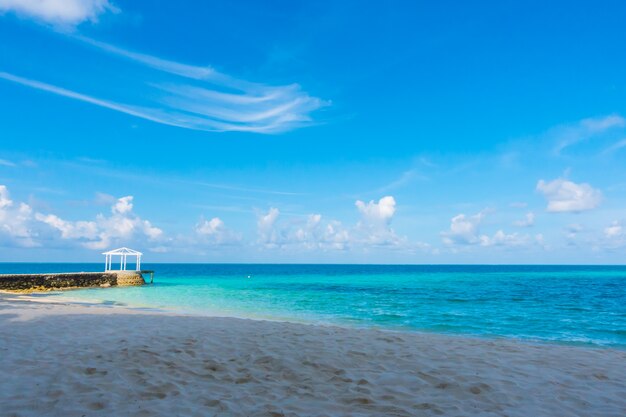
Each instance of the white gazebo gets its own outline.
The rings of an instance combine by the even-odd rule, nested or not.
[[[136,271],[141,271],[141,259],[142,253],[125,247],[124,247],[102,253],[105,255],[105,271],[112,271],[112,266],[113,256],[120,256],[120,266],[119,270],[126,270],[128,256],[134,256],[136,259]]]

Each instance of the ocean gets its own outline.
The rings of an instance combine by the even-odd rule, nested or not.
[[[155,270],[155,284],[141,287],[85,289],[41,294],[36,296],[43,297],[55,296],[82,302],[168,310],[184,313],[295,321],[306,323],[378,328],[402,331],[434,332],[489,337],[510,337],[528,340],[626,348],[626,266],[539,266],[383,265],[201,264],[145,264],[143,268]],[[46,264],[0,263],[0,273],[72,272],[102,270],[103,264]]]

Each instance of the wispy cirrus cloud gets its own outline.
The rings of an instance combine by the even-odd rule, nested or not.
[[[167,118],[162,119],[158,116],[158,112],[148,109],[137,108],[120,104],[110,101],[100,99],[87,95],[79,93],[49,84],[26,78],[21,77],[5,72],[0,72],[0,79],[3,79],[36,89],[52,93],[92,104],[149,120],[159,123],[167,124],[175,126],[184,127],[172,122],[168,122]]]
[[[196,185],[209,188],[218,189],[229,191],[236,191],[248,193],[253,193],[274,195],[291,196],[302,196],[307,194],[305,193],[288,191],[265,189],[261,188],[245,187],[229,184],[208,183],[201,181],[190,181],[180,180],[180,182],[184,182],[189,184]]]
[[[564,125],[553,128],[547,135],[555,139],[556,144],[554,150],[555,155],[559,155],[565,150],[570,147],[586,140],[600,136],[612,131],[626,127],[626,119],[620,115],[615,114],[594,118],[589,118],[583,119],[573,124]]]
[[[626,147],[626,138],[622,138],[624,139],[619,140],[608,147],[602,152],[605,155],[612,154]]]
[[[4,159],[0,159],[0,166],[11,167],[16,167],[16,165],[14,162]]]
[[[227,195],[230,197],[247,200],[257,200],[264,195],[270,195],[290,197],[298,197],[307,195],[309,193],[280,189],[276,189],[261,187],[245,186],[235,183],[227,183],[209,182],[197,179],[189,178],[185,178],[181,176],[167,175],[157,172],[152,172],[148,173],[134,170],[129,170],[122,167],[111,164],[105,161],[99,162],[99,166],[94,166],[93,160],[81,158],[74,161],[69,161],[45,160],[45,164],[50,165],[60,163],[58,169],[64,169],[79,170],[87,174],[93,174],[102,177],[137,181],[142,183],[151,184],[157,183],[177,188],[183,186],[195,188],[199,187],[233,193]]]
[[[108,0],[0,0],[0,13],[7,12],[12,12],[20,16],[34,19],[34,20],[55,26],[65,28],[74,26],[86,21],[96,21],[98,16],[108,11],[116,12],[118,9]]]
[[[81,36],[70,37],[98,53],[112,56],[111,60],[119,69],[119,73],[127,74],[116,83],[106,80],[113,85],[104,93],[92,94],[7,72],[0,72],[0,78],[15,83],[166,125],[187,129],[215,132],[236,131],[272,134],[283,132],[315,124],[311,114],[330,103],[305,93],[298,84],[272,86],[239,79],[220,72],[209,66],[194,66],[128,50],[112,45]],[[81,76],[86,74],[97,79],[98,71],[83,71]],[[104,80],[93,79],[95,86]]]
[[[164,59],[150,55],[132,51],[107,43],[83,36],[77,35],[74,38],[101,50],[153,68],[162,71],[197,80],[210,80],[217,81],[224,85],[233,84],[246,84],[245,80],[237,82],[229,77],[220,73],[210,66],[195,66]]]

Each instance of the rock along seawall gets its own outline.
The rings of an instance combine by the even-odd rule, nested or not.
[[[109,271],[105,272],[87,272],[65,273],[23,274],[16,274],[0,275],[0,290],[9,291],[29,292],[34,291],[45,291],[61,289],[97,287],[124,286],[137,286],[145,284],[142,274],[137,271]]]

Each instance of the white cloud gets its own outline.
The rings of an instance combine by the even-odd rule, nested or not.
[[[305,225],[296,229],[295,237],[298,241],[303,242],[309,242],[317,240],[317,236],[316,236],[319,226],[321,223],[322,218],[321,214],[312,214],[308,216],[308,217]]]
[[[259,215],[257,221],[258,243],[265,248],[300,248],[304,249],[323,248],[330,246],[334,247],[338,249],[343,249],[348,239],[347,231],[342,228],[339,222],[330,222],[324,225],[321,214],[311,214],[305,220],[297,219],[290,221],[279,221],[280,211],[276,208],[270,208],[267,214],[263,214]],[[339,238],[343,236],[345,239]]]
[[[125,245],[129,242],[139,238],[154,242],[159,240],[163,234],[162,230],[154,226],[148,221],[142,219],[133,213],[133,196],[128,196],[117,199],[111,208],[111,216],[100,214],[92,221],[70,221],[64,220],[53,214],[44,215],[38,212],[35,216],[36,220],[46,224],[61,233],[60,238],[79,241],[82,246],[92,249],[105,249],[115,245]]]
[[[12,243],[24,247],[33,247],[38,245],[35,239],[37,235],[32,226],[33,214],[32,208],[28,205],[24,203],[17,204],[11,200],[7,187],[0,184],[0,243]]]
[[[198,237],[200,237],[200,244],[211,244],[215,245],[228,244],[233,244],[239,242],[241,238],[239,235],[226,228],[223,221],[219,217],[215,217],[209,220],[203,219],[195,226],[195,231]]]
[[[312,214],[308,216],[304,225],[297,225],[294,230],[286,234],[288,241],[295,245],[306,249],[339,250],[347,250],[351,242],[351,234],[340,222],[333,220],[324,222],[321,214]]]
[[[604,234],[606,238],[613,239],[618,238],[623,236],[625,232],[623,226],[620,222],[616,221],[615,220],[612,224],[604,229]]]
[[[399,246],[405,243],[406,239],[397,235],[390,225],[393,217],[396,211],[396,202],[393,196],[384,196],[377,203],[373,201],[366,203],[357,199],[355,204],[362,216],[353,231],[353,241],[366,246]]]
[[[11,206],[13,202],[10,198],[8,190],[6,186],[4,185],[0,185],[0,209],[4,209]]]
[[[277,208],[270,208],[267,214],[259,217],[258,222],[259,229],[263,230],[267,230],[271,228],[274,224],[279,216],[280,212]]]
[[[198,234],[206,236],[213,236],[218,234],[221,229],[223,229],[224,225],[223,221],[216,217],[209,220],[204,220],[197,224],[195,229]]]
[[[117,9],[107,0],[0,0],[0,12],[13,12],[21,16],[30,18],[57,26],[74,26],[86,21],[96,21],[98,16],[108,11],[116,11]]]
[[[552,212],[579,212],[594,209],[600,205],[602,198],[602,193],[586,183],[582,183],[578,184],[561,178],[548,182],[541,180],[538,183],[536,189],[545,196],[548,202],[547,211]]]
[[[323,227],[322,238],[318,240],[318,246],[338,250],[342,250],[346,249],[350,243],[350,232],[344,228],[340,222],[336,221],[330,221]]]
[[[258,224],[259,242],[262,247],[273,249],[277,248],[291,250],[295,249],[310,250],[320,249],[325,250],[347,250],[353,242],[351,232],[339,222],[334,220],[325,221],[320,214],[311,214],[304,219],[293,219],[289,221],[278,222],[278,210],[275,209],[266,215],[260,217]]]
[[[34,217],[39,221],[45,223],[61,232],[61,237],[64,239],[97,239],[98,235],[98,225],[92,221],[85,221],[69,222],[64,220],[53,214],[45,215],[38,213]]]
[[[368,203],[364,203],[363,201],[357,200],[355,204],[358,209],[366,220],[372,222],[381,222],[386,223],[390,222],[396,210],[396,200],[391,196],[382,197],[376,204],[373,200]]]
[[[503,230],[499,230],[491,237],[484,235],[480,235],[480,246],[523,246],[528,244],[530,239],[527,235],[519,235],[518,233],[506,234]]]
[[[276,247],[279,242],[278,234],[274,227],[280,213],[280,211],[276,208],[270,208],[267,214],[259,216],[257,222],[257,227],[259,238],[259,243],[268,247]]]
[[[131,196],[127,196],[118,199],[116,203],[112,206],[112,210],[113,214],[118,214],[123,215],[131,212],[133,207],[132,203],[133,197]]]
[[[474,215],[468,216],[462,213],[452,218],[449,230],[441,233],[443,243],[449,246],[468,246],[472,245],[489,246],[523,246],[528,244],[532,241],[528,235],[519,235],[518,233],[506,234],[503,230],[499,230],[492,236],[480,233],[480,226],[486,215],[486,211],[482,211]]]
[[[466,245],[470,245],[480,243],[480,238],[478,234],[479,230],[479,226],[485,215],[483,211],[472,216],[467,216],[464,214],[460,214],[452,218],[449,231],[443,232],[441,234],[444,243],[448,245],[453,245],[457,244]]]
[[[615,220],[608,226],[604,228],[602,238],[596,242],[596,249],[602,249],[611,250],[622,249],[626,244],[626,228],[621,221]]]
[[[514,226],[521,227],[530,227],[534,225],[535,218],[535,214],[533,212],[529,212],[525,215],[524,219],[518,220],[513,223]]]
[[[273,207],[267,214],[263,214],[258,217],[257,225],[259,238],[258,243],[267,248],[299,249],[345,250],[353,248],[367,249],[373,247],[400,247],[407,243],[405,238],[398,236],[390,226],[395,211],[396,201],[392,196],[386,196],[376,202],[371,200],[368,204],[359,200],[354,203],[361,215],[360,219],[353,227],[345,227],[341,222],[334,220],[325,220],[321,214],[312,214],[303,219],[293,219],[289,221],[279,221],[279,210]],[[415,248],[423,248],[424,244],[419,243]]]

